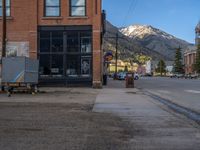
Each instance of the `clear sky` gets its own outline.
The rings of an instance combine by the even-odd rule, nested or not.
[[[200,0],[103,0],[103,9],[105,9],[107,14],[107,19],[113,24],[118,27],[126,26],[134,24],[144,24],[151,25],[173,35],[189,42],[194,43],[195,39],[195,34],[194,30],[196,25],[200,19]]]

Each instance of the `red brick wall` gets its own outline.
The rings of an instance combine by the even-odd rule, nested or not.
[[[185,73],[188,74],[193,74],[194,73],[193,69],[193,65],[195,62],[196,57],[196,53],[187,53],[189,54],[185,54],[184,59],[185,57]]]
[[[87,17],[69,17],[69,0],[61,0],[61,17],[44,17],[44,0],[11,0],[11,17],[8,18],[7,25],[7,37],[8,41],[17,42],[24,41],[29,41],[29,55],[33,58],[37,58],[37,26],[40,25],[93,25],[93,84],[96,86],[101,86],[102,63],[102,59],[101,36],[101,0],[87,0]],[[0,17],[0,38],[2,33],[2,20]],[[97,3],[97,12],[96,9],[96,1]]]
[[[8,17],[7,24],[7,41],[18,42],[25,42],[29,41],[30,43],[30,49],[29,49],[31,58],[37,56],[34,54],[37,50],[37,43],[34,42],[37,41],[37,12],[36,14],[37,5],[35,5],[37,0],[12,0],[11,3],[11,17]],[[0,37],[2,37],[2,18],[0,18]]]

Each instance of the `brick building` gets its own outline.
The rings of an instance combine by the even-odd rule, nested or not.
[[[191,46],[187,48],[187,49],[184,53],[184,58],[185,70],[185,74],[194,74],[195,72],[193,70],[193,64],[195,63],[196,55],[196,46]]]
[[[6,10],[7,16],[7,56],[27,56],[32,58],[36,58],[40,60],[40,66],[39,70],[41,83],[61,84],[66,85],[92,85],[95,87],[101,87],[102,83],[102,52],[101,41],[103,28],[101,0],[7,0]],[[2,20],[0,17],[0,33],[2,38]],[[2,16],[2,4],[0,4],[0,16]]]
[[[184,53],[184,58],[185,70],[185,74],[195,74],[194,69],[193,71],[193,66],[196,60],[196,51],[197,47],[196,47],[199,43],[200,45],[200,20],[195,29],[196,38],[195,39],[195,46],[192,46],[188,47],[188,48]]]

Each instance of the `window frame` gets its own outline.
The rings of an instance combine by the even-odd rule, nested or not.
[[[73,6],[72,5],[72,0],[69,0],[69,16],[72,17],[86,17],[87,15],[87,0],[83,0],[85,1],[84,4],[85,5]],[[73,7],[77,8],[81,8],[80,7],[85,9],[84,14],[85,15],[72,15],[72,9]]]
[[[11,0],[9,0],[9,6],[6,6],[6,17],[11,17]],[[3,7],[1,2],[0,8],[1,8],[1,10],[3,10]],[[9,15],[7,15],[7,9],[9,9],[10,11],[9,11]],[[0,17],[3,17],[3,14],[2,15],[0,15]],[[3,13],[2,11],[1,13]],[[6,0],[7,1],[7,0]],[[6,2],[7,3],[7,2]]]
[[[46,0],[44,0],[44,17],[60,17],[61,15],[61,0],[59,0],[59,6],[47,6],[46,2],[48,1]],[[59,8],[59,15],[47,15],[47,8]]]

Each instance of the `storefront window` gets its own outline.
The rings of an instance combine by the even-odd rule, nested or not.
[[[78,33],[70,33],[72,34],[68,34],[67,37],[67,52],[79,52],[79,40]]]
[[[90,78],[92,73],[92,43],[91,32],[68,31],[43,31],[38,35],[40,35],[39,39],[40,47],[39,55],[40,59],[40,73],[41,77],[49,77],[58,78],[63,77],[71,79],[72,78],[80,78],[78,77]]]
[[[52,54],[51,69],[51,74],[55,77],[62,77],[63,75],[63,55],[59,55],[55,54],[53,56]]]
[[[51,38],[52,36],[51,40],[52,38],[52,52],[62,52],[63,50],[63,32],[52,32]]]
[[[81,59],[81,75],[84,76],[90,76],[91,72],[91,57],[87,57],[83,56]]]
[[[81,37],[81,52],[84,53],[91,53],[91,38],[89,37]]]
[[[67,66],[66,75],[70,77],[76,77],[80,75],[80,59],[79,55],[67,55],[66,58],[67,62]]]
[[[48,32],[44,32],[40,33],[40,52],[50,52],[50,33]]]
[[[39,70],[40,74],[42,77],[49,76],[51,73],[50,59],[50,55],[48,55],[42,54],[44,55],[40,55],[40,66]]]

